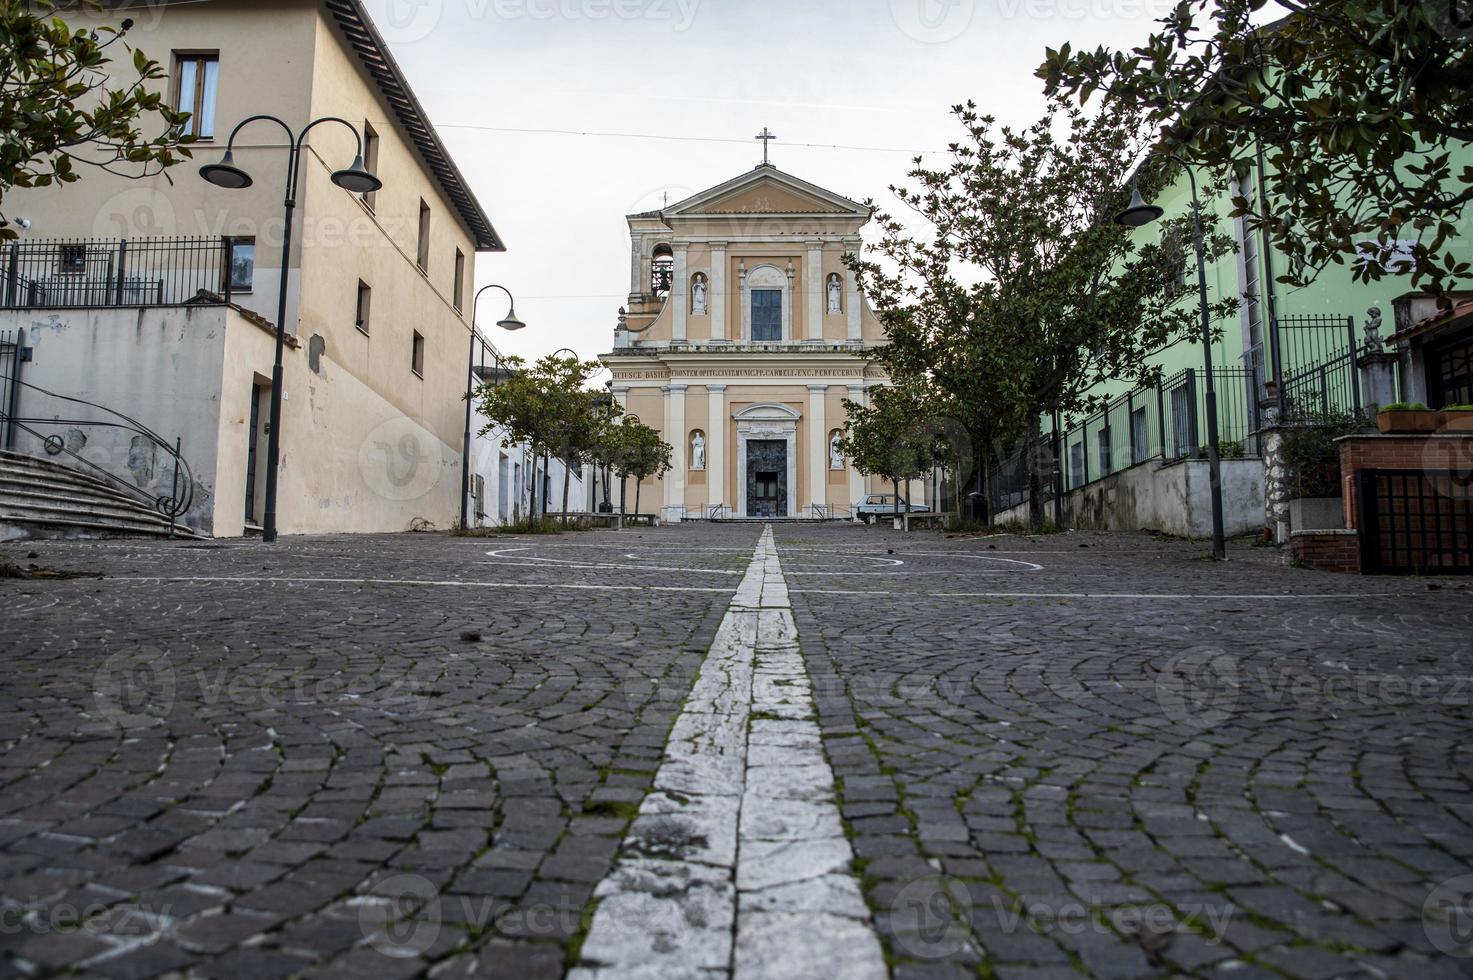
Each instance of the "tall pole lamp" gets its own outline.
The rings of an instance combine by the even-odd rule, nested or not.
[[[325,116],[311,121],[295,134],[287,123],[274,115],[258,113],[243,120],[232,129],[223,157],[218,163],[205,165],[199,168],[200,177],[217,186],[228,189],[243,189],[253,185],[253,178],[233,161],[233,142],[240,130],[252,122],[266,120],[279,125],[287,135],[289,149],[284,202],[285,215],[281,258],[267,447],[267,465],[262,540],[269,543],[277,538],[277,494],[280,451],[281,408],[283,393],[283,355],[293,220],[298,187],[300,155],[305,138],[316,125],[328,122],[342,124],[354,134],[356,150],[350,167],[332,173],[331,182],[351,192],[368,193],[380,189],[383,183],[363,166],[361,134],[353,124],[339,117]]]
[[[1206,281],[1204,245],[1197,185],[1192,168],[1177,155],[1168,155],[1170,159],[1182,167],[1188,176],[1192,202],[1193,235],[1198,275],[1198,286],[1205,379],[1204,399],[1207,428],[1210,494],[1212,523],[1212,550],[1215,560],[1225,559],[1225,541],[1220,464],[1218,419],[1213,367],[1209,306]],[[1114,223],[1128,227],[1141,227],[1163,217],[1164,208],[1145,202],[1133,180],[1131,204],[1114,217]]]
[[[475,357],[477,341],[481,339],[476,327],[476,313],[481,296],[489,290],[498,289],[506,294],[510,306],[507,315],[497,322],[497,326],[509,331],[520,330],[527,325],[516,316],[513,296],[507,288],[498,284],[490,284],[478,290],[473,298],[468,365],[461,487],[460,527],[469,528],[469,503],[472,407],[475,378]]]

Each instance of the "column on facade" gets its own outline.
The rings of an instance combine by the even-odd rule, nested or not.
[[[685,384],[670,384],[663,387],[665,424],[663,437],[672,448],[672,469],[664,476],[664,495],[665,519],[673,521],[682,519],[685,501],[685,484],[687,461],[687,440],[685,432]]]
[[[807,259],[805,271],[806,319],[807,323],[806,336],[808,340],[818,342],[823,340],[824,294],[824,287],[822,265],[822,241],[808,241],[807,246]]]
[[[849,474],[849,496],[851,505],[861,502],[865,492],[865,483],[863,477],[854,466],[852,461],[846,461]],[[862,406],[867,405],[867,398],[866,387],[862,384],[848,386],[848,397],[850,401]]]
[[[845,281],[845,309],[847,320],[847,339],[851,342],[859,342],[862,336],[861,323],[861,304],[858,283],[852,270],[846,268],[844,275]],[[845,247],[848,252],[858,255],[861,248],[861,242],[858,238],[845,240]]]
[[[641,276],[642,270],[642,242],[637,236],[632,239],[631,246],[631,293],[644,292]]]
[[[708,384],[707,459],[707,484],[708,490],[707,511],[716,506],[727,507],[725,466],[727,457],[726,440],[728,424],[725,406],[725,391],[727,386],[723,384]]]
[[[786,266],[786,281],[787,287],[784,291],[782,299],[783,305],[781,313],[784,330],[783,338],[788,341],[798,341],[793,312],[795,305],[794,287],[795,271],[793,263],[790,258]]]
[[[827,384],[809,384],[808,389],[809,395],[807,435],[809,464],[808,473],[812,517],[820,516],[816,508],[827,506],[827,487],[828,465],[826,419],[825,415]]]
[[[740,332],[739,336],[732,339],[745,342],[751,337],[750,310],[750,305],[747,284],[747,272],[744,261],[739,259],[738,269],[739,287],[739,312]]]
[[[711,340],[718,342],[726,340],[727,289],[726,284],[726,242],[714,242],[710,244],[711,256],[710,298],[709,305],[711,321]]]
[[[688,243],[676,242],[673,246],[673,282],[671,287],[670,302],[673,306],[672,339],[677,342],[685,341],[687,333],[687,316],[689,307],[688,288]]]

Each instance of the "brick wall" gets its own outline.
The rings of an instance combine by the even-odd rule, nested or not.
[[[1346,436],[1339,439],[1341,478],[1347,528],[1356,527],[1358,508],[1357,471],[1364,469],[1456,470],[1466,464],[1459,461],[1473,460],[1473,433]]]
[[[1353,530],[1334,531],[1310,531],[1292,532],[1290,540],[1291,554],[1296,561],[1313,568],[1326,571],[1356,574],[1360,572],[1360,542],[1358,533]]]

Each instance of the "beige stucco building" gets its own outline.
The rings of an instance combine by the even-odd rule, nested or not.
[[[267,414],[282,246],[282,204],[288,148],[284,130],[263,120],[245,127],[234,142],[234,161],[255,178],[251,187],[228,191],[205,182],[196,169],[218,159],[235,124],[258,112],[276,115],[297,130],[316,117],[339,116],[365,137],[365,162],[384,182],[372,195],[349,192],[329,179],[354,159],[356,136],[340,124],[318,125],[305,139],[290,260],[278,516],[281,532],[403,530],[419,519],[446,528],[458,515],[471,302],[477,253],[504,248],[359,0],[217,0],[207,3],[165,2],[93,11],[68,9],[70,21],[135,19],[128,40],[168,69],[167,96],[194,113],[195,157],[163,177],[135,181],[89,170],[77,184],[8,193],[6,215],[31,219],[21,272],[40,284],[34,299],[14,299],[0,315],[0,330],[20,330],[30,379],[65,379],[69,393],[130,413],[169,440],[179,437],[202,491],[190,522],[213,535],[235,535],[262,517]],[[196,301],[184,311],[185,296],[97,290],[98,302],[77,303],[88,277],[134,281],[114,268],[124,241],[129,262],[151,249],[157,263],[173,249],[195,265],[205,244],[227,252],[224,274],[208,268],[190,284],[220,295],[231,276],[231,305]],[[130,447],[100,427],[86,432],[81,452],[100,465],[126,471]],[[177,308],[171,313],[120,308],[133,305]],[[46,253],[39,240],[73,242]],[[130,375],[108,370],[109,364],[129,364]],[[24,266],[29,254],[46,268]]]
[[[846,516],[868,484],[832,446],[846,422],[845,398],[862,404],[868,388],[882,382],[884,376],[863,357],[867,347],[884,342],[882,326],[860,293],[843,256],[860,251],[860,230],[871,218],[870,208],[766,164],[658,211],[628,215],[631,244],[629,300],[616,331],[614,350],[601,358],[611,371],[614,396],[625,410],[659,431],[673,449],[673,470],[640,490],[644,500],[658,500],[663,519]]]

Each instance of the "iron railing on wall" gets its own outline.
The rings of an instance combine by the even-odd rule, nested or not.
[[[249,287],[253,268],[253,247],[226,237],[180,237],[174,238],[40,240],[13,242],[0,246],[0,308],[68,308],[180,306],[195,300],[204,292],[229,302],[233,293]]]
[[[1168,462],[1206,456],[1206,389],[1201,369],[1188,368],[1160,380],[1157,384],[1121,393],[1093,414],[1043,434],[1042,445],[1024,445],[990,467],[987,482],[993,514],[1016,506],[1029,499],[1029,474],[1037,470],[1047,503],[1059,488],[1067,492],[1148,461]],[[1263,384],[1251,361],[1244,366],[1217,367],[1214,371],[1220,449],[1225,459],[1257,455],[1258,393]]]

